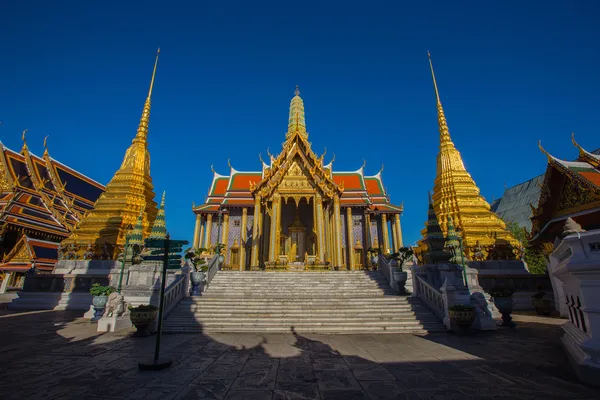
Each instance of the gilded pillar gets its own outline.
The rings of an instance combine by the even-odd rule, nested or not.
[[[196,214],[196,219],[194,233],[193,246],[194,248],[198,248],[199,246],[199,234],[201,222],[201,216],[200,214]]]
[[[370,215],[366,209],[364,218],[365,228],[365,234],[364,238],[365,244],[363,247],[364,261],[364,265],[368,267],[369,265],[370,267],[370,261],[369,256],[367,250],[371,248],[372,247],[371,238],[371,234],[370,225],[371,227]]]
[[[392,226],[392,230],[393,246],[392,245],[393,252],[397,252],[399,248],[398,245],[398,239],[397,232],[394,220],[394,217],[392,217],[391,222]]]
[[[198,244],[197,248],[205,248],[204,243],[205,225],[205,221],[202,215],[201,214],[200,221],[200,228]]]
[[[251,263],[251,267],[258,267],[259,263],[258,259],[259,245],[260,226],[261,208],[261,199],[259,195],[256,195],[255,199],[254,216],[253,223],[252,244]]]
[[[221,234],[220,243],[224,243],[224,250],[225,262],[227,265],[229,259],[228,254],[229,249],[228,247],[228,243],[229,221],[229,213],[225,213],[223,220],[223,222],[224,226],[222,227]]]
[[[393,248],[393,246],[390,246],[388,229],[387,216],[386,214],[381,214],[382,227],[383,243],[384,241],[383,248],[383,253],[386,254],[388,253],[388,249]]]
[[[334,227],[334,245],[336,256],[336,266],[343,266],[342,243],[341,220],[341,212],[340,207],[339,198],[336,194],[334,197],[334,207],[333,211]]]
[[[239,253],[240,255],[239,266],[239,270],[242,271],[245,269],[246,252],[247,230],[247,209],[245,206],[242,210],[241,232],[240,247]]]
[[[318,193],[315,197],[316,217],[317,231],[318,253],[320,263],[325,263],[325,243],[324,222],[322,198]]]
[[[269,261],[273,262],[276,261],[277,256],[278,232],[278,222],[280,213],[281,203],[281,198],[279,194],[274,194],[272,202],[271,222],[269,244]]]
[[[211,214],[207,214],[207,220],[206,235],[205,246],[209,251],[210,253],[211,241],[212,223],[212,219],[213,215]]]
[[[400,221],[400,214],[398,213],[399,214],[395,214],[395,226],[398,242],[397,246],[399,250],[400,247],[403,247],[403,241],[401,228]]]
[[[353,228],[352,211],[351,207],[347,207],[347,232],[348,230],[347,246],[349,269],[354,271],[355,265],[353,253],[354,238],[353,237]]]

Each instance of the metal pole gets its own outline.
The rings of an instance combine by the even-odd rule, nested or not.
[[[459,241],[460,247],[461,257],[463,272],[465,287],[468,289],[467,277],[465,264],[464,259],[464,255],[463,248],[462,244],[463,242],[461,237],[459,237]]]
[[[126,254],[128,246],[129,238],[129,236],[130,235],[126,234],[125,242],[124,246],[123,257],[120,273],[120,274],[117,291],[119,294],[121,293],[124,270],[126,259]]]
[[[163,314],[164,302],[164,295],[166,283],[167,266],[169,261],[170,240],[170,236],[171,235],[167,234],[164,242],[165,244],[164,250],[165,250],[163,261],[162,279],[160,297],[157,334],[155,350],[154,361],[157,362],[159,357],[161,335],[162,331]]]
[[[222,211],[223,210],[219,209],[218,229],[217,245],[217,249],[216,254],[218,258],[221,254],[221,248],[220,244],[221,240],[221,235],[222,215]],[[217,261],[220,268],[220,259],[217,259]]]

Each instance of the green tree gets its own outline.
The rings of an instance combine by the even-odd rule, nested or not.
[[[528,241],[529,233],[527,230],[515,222],[508,222],[506,225],[508,230],[520,243],[524,250],[523,260],[527,263],[529,270],[532,274],[545,274],[547,267],[547,260],[541,251],[531,248]]]

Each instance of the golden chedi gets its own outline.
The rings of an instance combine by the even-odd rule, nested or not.
[[[519,247],[519,243],[506,229],[505,223],[491,211],[489,203],[480,195],[480,191],[471,176],[466,170],[460,154],[451,139],[446,119],[440,98],[432,63],[429,56],[430,65],[437,103],[438,122],[440,137],[440,147],[437,159],[436,175],[432,197],[434,210],[444,235],[447,234],[449,216],[460,231],[466,256],[471,256],[471,249],[479,244],[485,251],[486,255],[495,246],[506,247],[515,249]],[[424,245],[422,240],[419,244],[419,251],[423,250]]]
[[[69,238],[61,242],[62,248],[76,247],[78,253],[91,244],[97,251],[108,244],[111,248],[111,258],[116,256],[115,246],[122,246],[125,241],[125,236],[130,226],[134,225],[141,212],[142,218],[143,236],[147,238],[158,211],[150,172],[150,158],[147,141],[151,104],[151,98],[160,49],[157,55],[147,98],[144,104],[142,115],[136,135],[126,152],[121,166],[106,187],[106,191],[98,198],[93,209],[87,212]]]

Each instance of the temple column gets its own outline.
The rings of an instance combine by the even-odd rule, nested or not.
[[[242,210],[241,232],[240,245],[239,256],[240,254],[239,266],[239,270],[242,271],[245,269],[246,252],[247,230],[247,209],[245,206]]]
[[[271,223],[269,245],[269,262],[275,262],[277,257],[278,228],[278,223],[281,205],[281,198],[279,194],[274,194],[272,202]]]
[[[350,271],[355,269],[355,264],[353,254],[353,247],[354,243],[353,232],[353,228],[352,211],[351,207],[347,207],[347,229],[348,233],[347,244],[348,262]]]
[[[394,223],[394,219],[392,217],[391,222],[392,226],[392,230],[393,246],[392,245],[393,252],[397,252],[399,248],[398,245],[398,240],[396,228]]]
[[[211,241],[212,223],[212,219],[213,215],[211,214],[207,214],[207,220],[206,233],[205,246],[209,251],[210,253]]]
[[[204,244],[205,224],[205,220],[203,216],[201,214],[200,223],[200,228],[198,244],[198,248],[205,248]]]
[[[397,240],[398,240],[397,244],[398,250],[402,247],[403,247],[403,241],[401,228],[400,221],[400,214],[398,213],[399,214],[395,214],[395,225]]]
[[[318,193],[315,197],[316,217],[315,221],[317,225],[316,229],[317,233],[318,251],[318,256],[321,263],[325,263],[325,239],[324,226],[323,209],[322,198]]]
[[[256,195],[255,199],[254,216],[253,223],[252,244],[251,263],[251,267],[258,267],[259,263],[258,259],[259,245],[260,224],[261,210],[261,199],[259,195]]]
[[[364,238],[365,243],[363,247],[364,259],[365,260],[364,265],[368,267],[370,267],[370,261],[369,256],[367,250],[372,247],[371,246],[371,234],[370,225],[371,225],[369,212],[366,209],[364,217],[365,229],[365,234]]]
[[[334,246],[336,254],[336,258],[337,266],[342,266],[344,261],[342,253],[342,243],[341,220],[341,212],[340,207],[339,198],[336,194],[334,197],[334,207],[333,211],[334,223]]]
[[[393,246],[390,246],[389,239],[388,227],[387,216],[386,214],[381,214],[382,229],[383,241],[384,242],[383,247],[383,253],[386,254],[388,253],[388,249],[392,248],[393,250]]]
[[[223,220],[223,224],[224,224],[221,230],[221,236],[220,241],[224,246],[225,255],[224,253],[225,260],[225,264],[227,264],[229,259],[228,254],[228,243],[229,221],[229,213],[225,213]]]
[[[194,232],[193,246],[194,248],[198,248],[199,246],[199,237],[201,222],[201,216],[200,214],[196,214],[196,220]]]

